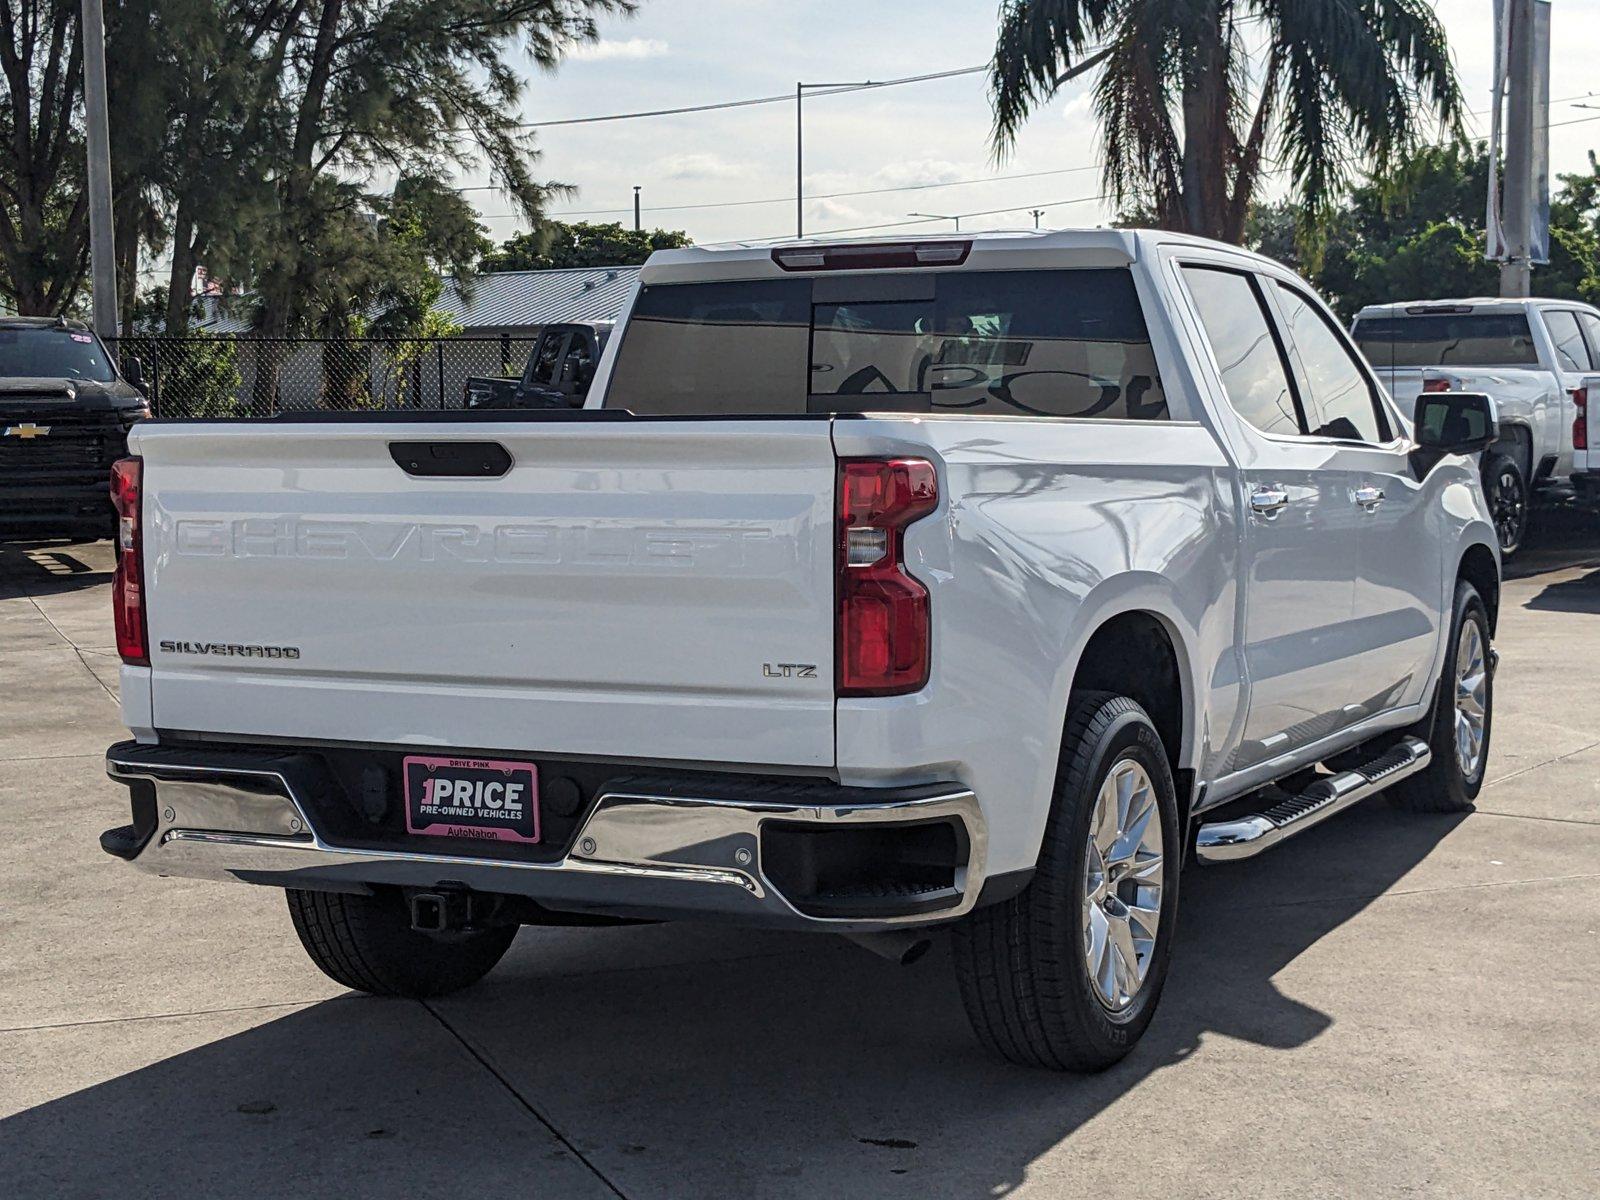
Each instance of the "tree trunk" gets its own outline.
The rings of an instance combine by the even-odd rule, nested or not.
[[[193,241],[194,224],[190,200],[186,195],[180,201],[174,218],[172,260],[170,267],[164,328],[168,335],[181,335],[187,333],[192,299],[191,291],[196,262],[195,247]]]
[[[138,293],[140,249],[139,219],[142,200],[133,181],[127,180],[124,185],[127,191],[122,198],[122,204],[114,209],[114,233],[118,302],[118,333],[125,336],[132,332],[134,304]]]
[[[1219,4],[1206,4],[1203,18],[1195,27],[1194,42],[1186,58],[1182,83],[1182,104],[1184,125],[1182,210],[1186,233],[1221,239],[1227,230],[1229,202],[1227,171],[1230,134],[1228,103],[1227,56]]]

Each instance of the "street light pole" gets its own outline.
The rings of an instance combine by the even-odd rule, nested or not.
[[[954,222],[955,232],[960,233],[960,228],[961,216],[956,214],[937,214],[918,212],[907,213],[907,216],[924,218],[938,220],[951,220]]]
[[[641,185],[633,185],[634,215],[634,230],[637,232],[642,230],[641,209]]]
[[[95,331],[104,339],[118,336],[118,315],[106,84],[104,21],[101,0],[82,0],[82,33],[84,48],[84,79],[93,320]]]
[[[795,95],[796,110],[796,238],[804,238],[803,131],[803,100],[806,89],[837,89],[871,87],[874,81],[863,81],[848,83],[813,83],[797,82]]]
[[[1525,297],[1531,294],[1531,252],[1529,233],[1532,216],[1532,164],[1535,114],[1533,92],[1535,61],[1533,39],[1534,0],[1509,0],[1505,7],[1509,31],[1508,43],[1504,186],[1503,191],[1503,226],[1507,233],[1506,258],[1501,265],[1500,293],[1507,297]]]

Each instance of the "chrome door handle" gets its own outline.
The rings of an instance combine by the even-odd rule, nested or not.
[[[1364,486],[1355,490],[1352,495],[1353,501],[1367,511],[1372,511],[1385,499],[1385,494],[1382,489],[1370,486]]]
[[[1266,484],[1256,488],[1249,497],[1249,504],[1252,511],[1260,516],[1271,517],[1289,504],[1289,493],[1287,488],[1276,484]]]

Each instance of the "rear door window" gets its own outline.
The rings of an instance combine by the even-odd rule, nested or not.
[[[1588,312],[1580,312],[1577,317],[1587,337],[1591,361],[1600,368],[1600,318]]]
[[[642,289],[619,351],[606,403],[642,414],[732,414],[879,411],[955,412],[983,415],[1165,419],[1168,413],[1147,329],[1131,276],[1126,269],[846,275],[723,283],[648,286]]]
[[[546,331],[536,346],[530,370],[530,378],[533,383],[548,385],[554,382],[566,346],[568,335],[566,330]]]
[[[1561,370],[1576,372],[1593,370],[1594,364],[1580,328],[1577,314],[1570,310],[1545,310],[1543,314],[1547,330],[1551,337]]]
[[[1262,432],[1283,436],[1299,436],[1303,429],[1286,362],[1257,286],[1246,274],[1219,268],[1185,266],[1182,271],[1213,352],[1228,400],[1240,417]]]
[[[1353,353],[1318,305],[1298,290],[1279,281],[1276,291],[1289,345],[1301,368],[1301,399],[1310,436],[1381,443],[1387,440],[1387,427],[1380,413],[1373,386]]]
[[[1428,313],[1359,317],[1353,331],[1354,339],[1371,364],[1379,368],[1418,367],[1537,366],[1539,361],[1526,313]]]

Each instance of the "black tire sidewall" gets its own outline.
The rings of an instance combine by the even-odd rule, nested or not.
[[[1153,1016],[1163,986],[1174,939],[1178,897],[1178,878],[1182,857],[1175,789],[1164,747],[1148,716],[1135,702],[1119,696],[1105,703],[1118,709],[1111,722],[1092,742],[1087,737],[1068,750],[1061,778],[1072,794],[1058,796],[1061,817],[1046,853],[1062,858],[1070,903],[1066,912],[1042,913],[1036,906],[1033,917],[1050,921],[1050,937],[1056,952],[1071,963],[1070,1009],[1097,1049],[1105,1053],[1120,1053],[1136,1042]],[[1157,793],[1166,867],[1156,944],[1144,983],[1134,1001],[1123,1012],[1113,1013],[1100,1002],[1092,984],[1082,936],[1081,890],[1085,875],[1089,826],[1099,789],[1116,764],[1129,757],[1145,769]],[[1080,1032],[1068,1030],[1066,1035],[1081,1038]]]
[[[1464,807],[1471,804],[1481,791],[1486,776],[1488,759],[1492,741],[1494,673],[1489,667],[1491,641],[1486,607],[1475,588],[1465,581],[1457,581],[1449,635],[1431,746],[1432,753],[1443,760],[1443,774],[1451,799]],[[1483,642],[1486,672],[1484,741],[1476,774],[1470,779],[1461,771],[1455,750],[1454,729],[1455,712],[1454,691],[1461,630],[1468,620],[1476,621]]]
[[[1485,460],[1482,472],[1482,481],[1490,509],[1491,523],[1495,525],[1496,539],[1503,555],[1508,556],[1517,552],[1526,540],[1530,517],[1529,513],[1530,495],[1528,482],[1517,462],[1506,454],[1492,454]],[[1509,548],[1500,542],[1500,532],[1495,509],[1496,497],[1500,494],[1502,478],[1507,476],[1513,480],[1520,503],[1520,517],[1515,540]]]

